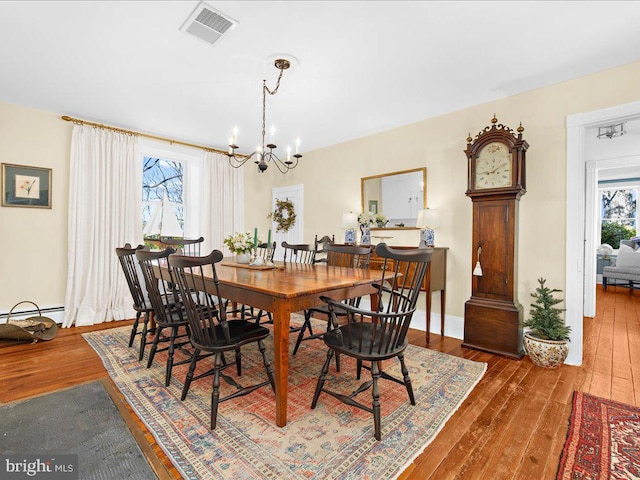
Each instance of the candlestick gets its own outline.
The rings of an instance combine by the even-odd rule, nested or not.
[[[254,247],[257,247],[258,242],[257,244],[258,231],[257,226],[254,230]]]
[[[269,248],[271,245],[271,229],[269,229],[268,232],[268,240],[267,244]]]

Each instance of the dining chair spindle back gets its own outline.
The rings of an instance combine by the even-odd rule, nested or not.
[[[136,251],[146,248],[142,244],[134,248],[128,243],[123,247],[115,249],[117,256],[125,277],[128,287],[133,299],[133,305],[136,315],[132,328],[129,341],[129,347],[132,346],[136,335],[140,335],[139,360],[142,360],[146,343],[147,336],[150,317],[153,312],[153,308],[149,300],[142,272],[136,257]],[[139,329],[139,323],[141,316],[143,320],[142,329]]]
[[[266,355],[264,340],[271,334],[267,328],[245,320],[227,321],[225,309],[217,307],[223,304],[219,291],[219,284],[215,264],[222,260],[223,254],[218,250],[214,250],[206,257],[195,257],[172,255],[169,259],[169,263],[173,269],[176,282],[182,298],[191,333],[190,340],[194,353],[187,377],[189,384],[193,378],[197,356],[202,352],[208,352],[214,355],[213,384],[210,429],[216,429],[218,405],[222,402],[246,395],[263,386],[270,385],[275,393],[275,382],[272,367]],[[234,350],[239,353],[241,347],[250,343],[257,343],[267,375],[267,380],[250,386],[242,386],[224,373],[225,369],[234,365],[224,362],[223,352]],[[235,391],[220,399],[220,378],[235,387]],[[215,294],[206,285],[211,282],[211,272]],[[205,268],[211,270],[205,275]],[[200,293],[193,295],[193,290]]]
[[[402,385],[406,388],[411,404],[415,406],[415,399],[408,370],[404,360],[404,352],[408,344],[407,334],[416,306],[421,287],[431,256],[431,249],[396,250],[382,243],[376,246],[376,254],[384,259],[382,280],[376,287],[378,291],[378,308],[374,310],[362,310],[354,306],[323,296],[322,300],[327,303],[333,328],[324,334],[323,339],[328,348],[327,357],[320,373],[311,406],[314,410],[321,393],[327,393],[344,403],[364,410],[374,415],[374,435],[377,440],[381,440],[381,417],[380,396],[378,384],[380,379],[386,379]],[[346,355],[355,359],[357,363],[356,378],[360,379],[361,371],[363,367],[371,372],[372,380],[364,383],[352,393],[341,393],[324,388],[331,360],[334,354]],[[382,370],[382,361],[397,357],[401,365],[402,379],[394,377]],[[355,396],[371,388],[373,398],[371,407],[357,401]],[[337,318],[338,311],[347,316],[348,320],[346,324],[339,326]]]
[[[164,250],[157,252],[138,250],[136,256],[140,264],[143,274],[150,301],[153,307],[156,326],[156,330],[146,368],[150,368],[157,352],[166,350],[168,352],[166,368],[165,385],[169,386],[174,364],[174,353],[176,348],[180,348],[189,343],[188,322],[183,307],[181,298],[176,288],[171,268],[160,268],[161,264],[166,264],[168,257],[176,251],[169,247]],[[169,343],[166,347],[158,348],[160,343]],[[187,363],[188,360],[176,363],[176,365]],[[162,333],[169,329],[168,337]]]
[[[161,237],[160,241],[163,245],[171,247],[175,249],[177,253],[184,255],[191,256],[201,256],[201,245],[204,240],[202,236],[196,239],[180,238],[175,238]]]
[[[312,264],[315,262],[315,248],[308,244],[290,244],[285,241],[281,244],[284,250],[284,263]]]
[[[326,253],[326,263],[328,267],[336,267],[368,269],[373,246],[369,245],[347,245],[325,244],[323,249]],[[304,322],[299,332],[293,352],[293,356],[296,354],[302,342],[323,337],[324,332],[314,334],[311,323],[311,316],[317,317],[318,316],[327,317],[327,323],[326,332],[332,328],[332,324],[329,320],[329,311],[328,307],[325,303],[324,305],[306,310],[304,313]],[[361,296],[347,300],[350,305],[358,307],[360,304]],[[336,365],[338,370],[340,369],[339,356],[336,354]],[[343,312],[336,312],[336,317],[345,316]],[[309,332],[306,337],[304,333]]]

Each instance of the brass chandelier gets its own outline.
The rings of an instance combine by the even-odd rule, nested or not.
[[[229,140],[229,149],[227,154],[232,168],[238,168],[245,164],[249,159],[254,159],[260,173],[266,171],[271,162],[279,169],[281,173],[285,173],[297,166],[299,159],[303,156],[299,153],[300,139],[296,139],[295,150],[295,154],[291,155],[291,147],[287,146],[287,155],[286,160],[280,159],[274,151],[277,147],[274,142],[275,132],[274,127],[271,127],[270,138],[269,144],[265,142],[266,121],[266,94],[273,95],[277,93],[284,70],[288,69],[291,66],[289,60],[283,59],[276,59],[274,63],[275,67],[280,70],[275,86],[273,90],[269,89],[266,84],[266,80],[263,79],[262,100],[262,143],[248,156],[236,156],[235,151],[238,147],[237,142],[237,129],[234,129],[233,135]]]

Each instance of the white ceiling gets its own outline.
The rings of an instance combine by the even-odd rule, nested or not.
[[[639,60],[640,54],[640,1],[503,2],[376,1],[372,2],[318,1],[211,1],[206,3],[239,21],[238,27],[212,46],[178,30],[199,2],[195,1],[27,2],[0,1],[0,100],[182,140],[224,148],[233,126],[238,125],[240,150],[248,153],[260,140],[262,78],[272,87],[277,73],[270,59],[283,52],[300,60],[284,76],[278,95],[268,99],[267,125],[276,124],[276,142],[282,146],[300,135],[304,152]]]

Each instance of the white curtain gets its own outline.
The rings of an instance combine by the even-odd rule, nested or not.
[[[132,300],[115,253],[115,248],[130,242],[134,246],[142,242],[141,199],[142,172],[137,150],[137,138],[131,135],[76,124],[73,129],[71,149],[69,201],[68,266],[64,327],[90,325],[133,317]]]
[[[222,249],[225,236],[231,234],[244,231],[244,177],[242,168],[238,169],[231,167],[226,156],[218,153],[207,152],[204,159],[203,172],[202,200],[200,206],[200,223],[202,234],[205,240],[201,252],[203,256],[215,249]]]

